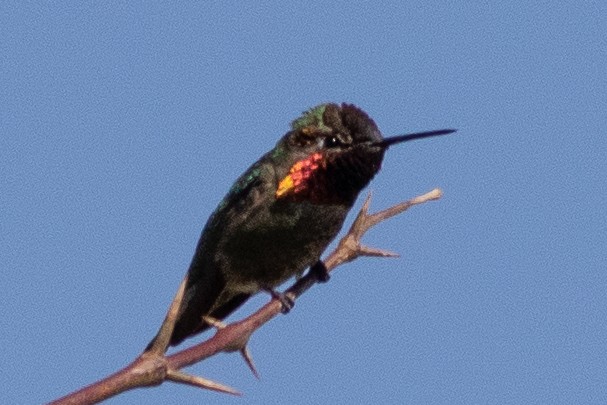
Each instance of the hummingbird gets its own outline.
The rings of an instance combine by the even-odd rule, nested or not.
[[[320,281],[327,281],[328,273],[319,257],[339,232],[349,211],[359,195],[379,170],[386,150],[394,144],[421,138],[447,134],[456,131],[451,129],[417,133],[383,138],[375,122],[361,109],[351,104],[325,103],[310,109],[292,122],[290,129],[271,150],[250,166],[235,182],[209,218],[202,232],[189,268],[185,292],[169,344],[173,346],[211,327],[204,318],[224,319],[242,305],[249,297],[261,291],[268,291],[276,295],[275,288],[292,277],[300,277],[308,267],[317,273]]]

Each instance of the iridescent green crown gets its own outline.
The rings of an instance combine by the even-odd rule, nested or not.
[[[292,130],[299,130],[306,127],[310,126],[314,126],[320,128],[325,127],[323,116],[326,108],[328,104],[321,104],[310,109],[303,113],[303,115],[293,121],[291,125]]]

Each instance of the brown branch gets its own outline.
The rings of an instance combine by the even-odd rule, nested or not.
[[[217,328],[216,333],[207,340],[169,356],[165,354],[175,323],[179,307],[184,293],[186,280],[184,279],[169,309],[159,332],[152,346],[140,355],[129,365],[108,377],[52,402],[55,405],[78,404],[94,404],[133,388],[158,385],[168,380],[201,388],[239,395],[233,388],[196,376],[189,375],[180,370],[185,367],[199,362],[220,352],[240,351],[251,370],[257,374],[247,348],[247,343],[251,335],[259,328],[282,311],[282,305],[279,299],[274,298],[256,312],[243,320],[226,325],[210,320]],[[403,212],[415,205],[438,199],[443,195],[440,189],[435,189],[430,192],[373,214],[368,214],[370,196],[366,199],[358,215],[347,233],[340,241],[337,247],[324,261],[327,271],[332,271],[338,266],[356,259],[361,256],[390,257],[398,256],[391,252],[362,245],[361,238],[370,228],[387,219]],[[284,292],[294,301],[320,280],[316,274],[309,272]]]

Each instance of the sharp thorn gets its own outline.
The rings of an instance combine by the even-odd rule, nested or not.
[[[201,388],[229,394],[239,396],[243,395],[241,393],[233,388],[223,384],[221,384],[205,378],[188,374],[178,370],[168,370],[167,375],[167,379],[174,382]]]
[[[259,381],[260,377],[253,360],[247,345],[245,345],[240,351],[241,354],[245,362],[255,377],[256,377]]]
[[[399,254],[386,250],[374,248],[362,245],[361,245],[359,249],[359,253],[361,256],[382,257],[399,257]]]
[[[218,330],[226,327],[226,324],[221,321],[218,319],[207,315],[202,317],[203,321],[205,321],[209,326],[213,327]]]

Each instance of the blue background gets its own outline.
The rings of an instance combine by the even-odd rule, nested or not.
[[[183,5],[136,2],[33,3],[5,1],[0,8],[0,326],[2,403],[38,403],[51,400],[115,371],[136,356],[155,333],[186,270],[204,222],[235,178],[277,141],[300,112],[323,101],[352,102],[369,112],[385,135],[449,127],[459,128],[458,134],[392,147],[372,185],[374,209],[381,209],[439,186],[446,192],[442,200],[419,207],[376,228],[364,238],[367,244],[400,252],[400,259],[362,259],[339,269],[329,284],[318,286],[301,298],[290,315],[278,317],[252,337],[251,348],[262,378],[257,382],[237,355],[222,354],[188,370],[233,386],[245,393],[243,399],[172,384],[129,392],[108,401],[113,404],[276,403],[607,403],[607,329],[607,137],[607,2],[594,1],[471,3],[457,2],[330,2],[230,4],[213,2]],[[259,295],[232,319],[247,315],[268,300]]]

